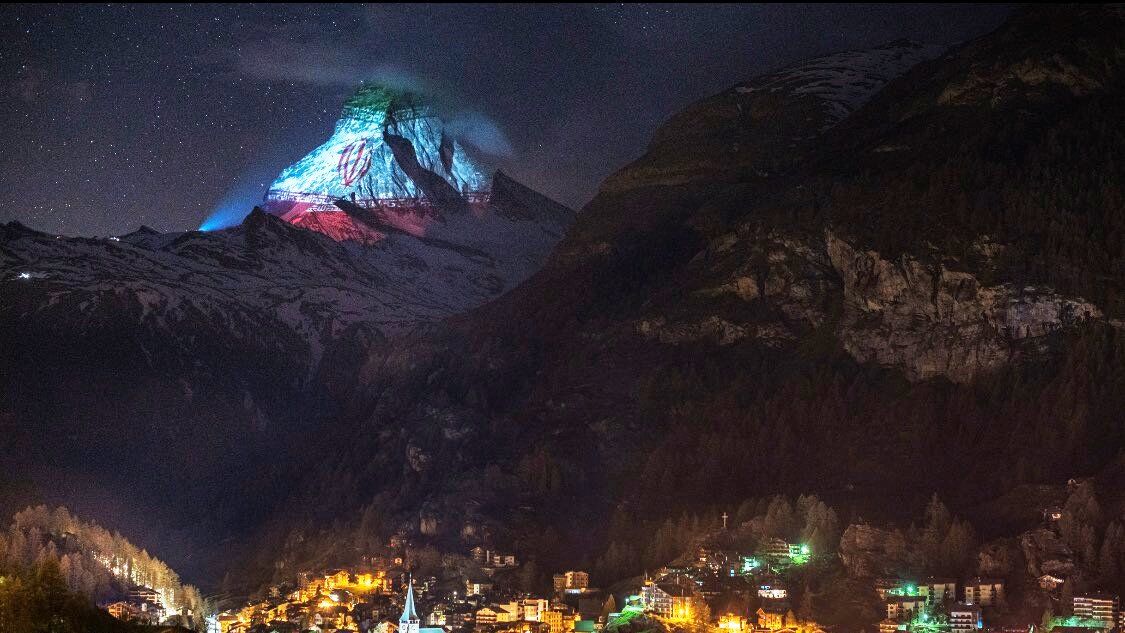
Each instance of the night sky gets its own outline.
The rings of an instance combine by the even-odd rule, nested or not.
[[[161,230],[193,229],[218,207],[237,205],[250,209],[279,171],[328,138],[342,102],[360,80],[378,78],[428,91],[478,144],[497,154],[493,161],[525,183],[577,208],[586,202],[606,175],[640,154],[656,126],[683,106],[772,68],[826,52],[875,45],[903,37],[923,42],[951,44],[993,29],[1010,10],[1004,6],[700,6],[622,5],[537,7],[451,6],[95,6],[7,6],[0,15],[1,137],[0,221],[16,219],[36,229],[78,235],[113,235],[147,224]]]

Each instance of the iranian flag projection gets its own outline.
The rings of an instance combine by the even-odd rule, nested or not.
[[[346,102],[333,134],[327,141],[281,173],[266,194],[265,209],[296,225],[319,231],[339,240],[350,240],[370,244],[383,238],[383,233],[350,216],[336,206],[335,201],[341,199],[351,201],[373,213],[380,223],[416,235],[424,235],[428,225],[435,221],[434,209],[428,204],[421,189],[399,164],[384,135],[388,134],[404,138],[412,144],[417,165],[442,178],[471,204],[479,205],[487,202],[490,178],[446,128],[441,118],[414,94],[395,91],[376,84],[365,84]]]

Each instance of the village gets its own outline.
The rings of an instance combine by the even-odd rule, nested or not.
[[[1095,498],[1088,483],[1073,481],[1065,507],[1047,504],[1019,538],[974,545],[965,522],[952,515],[935,494],[925,509],[925,522],[902,529],[859,521],[840,531],[836,512],[814,496],[764,498],[742,504],[733,516],[726,512],[667,523],[652,541],[667,542],[669,531],[682,532],[674,547],[662,550],[662,566],[629,573],[610,573],[604,559],[563,570],[540,569],[533,552],[479,544],[461,552],[436,549],[426,535],[399,531],[382,543],[378,554],[362,556],[355,565],[282,574],[250,600],[209,609],[201,619],[210,633],[671,633],[844,633],[849,632],[992,633],[1103,633],[1125,630],[1125,618],[1112,583],[1098,582],[1072,553],[1066,536],[1088,533],[1077,519]],[[164,625],[177,621],[164,607],[175,601],[166,588],[159,592],[136,590],[125,600],[101,606],[121,620]],[[1108,537],[1101,549],[1110,553],[1116,542]]]
[[[608,591],[591,586],[588,572],[573,570],[553,574],[553,591],[547,596],[513,590],[497,579],[521,567],[516,555],[477,547],[464,558],[475,564],[453,583],[433,576],[415,577],[409,570],[409,557],[372,558],[355,567],[300,573],[293,582],[269,587],[268,597],[208,617],[207,633],[295,633],[299,632],[420,633],[638,633],[648,630],[726,633],[820,633],[833,630],[807,618],[807,608],[793,603],[788,581],[794,571],[816,562],[817,554],[807,545],[775,538],[753,553],[700,546],[693,561],[653,571],[623,591]],[[1030,633],[1040,624],[991,624],[990,612],[1005,605],[1005,582],[1001,578],[876,578],[871,588],[886,611],[877,631]],[[1050,627],[1057,631],[1108,632],[1125,624],[1116,594],[1085,594],[1072,596],[1072,615],[1054,620]],[[160,615],[157,596],[138,595],[106,607],[118,618],[157,623]]]

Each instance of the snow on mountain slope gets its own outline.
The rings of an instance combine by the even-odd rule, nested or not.
[[[799,65],[760,77],[734,88],[740,94],[751,94],[761,91],[799,96],[808,95],[818,98],[825,112],[825,121],[821,129],[827,129],[860,107],[887,83],[919,63],[937,57],[945,47],[920,44],[904,40],[900,40],[872,49],[843,52],[813,59]]]
[[[619,193],[641,187],[739,181],[770,176],[789,167],[811,148],[812,141],[866,103],[873,94],[917,64],[940,55],[943,49],[902,40],[867,50],[842,52],[808,60],[755,78],[696,103],[677,114],[657,130],[644,156],[607,179],[601,190],[608,193]]]
[[[81,313],[92,311],[108,297],[133,299],[138,325],[162,330],[169,323],[203,316],[222,319],[236,313],[246,317],[245,328],[256,329],[255,319],[278,320],[317,349],[355,323],[369,324],[388,334],[473,307],[487,301],[534,272],[565,229],[568,212],[555,208],[549,222],[505,216],[496,206],[485,209],[483,217],[471,216],[436,222],[432,235],[424,238],[394,231],[374,248],[336,240],[292,225],[259,210],[249,215],[242,225],[219,231],[164,235],[144,229],[117,239],[63,238],[36,232],[13,223],[0,229],[0,278],[9,297],[20,294],[29,300],[0,307],[0,319],[13,323],[65,304]],[[85,320],[78,327],[98,327]],[[81,296],[77,304],[63,300]]]
[[[110,239],[61,238],[42,234],[11,224],[0,233],[0,276],[10,292],[23,294],[25,301],[9,302],[0,316],[13,322],[62,304],[87,318],[80,327],[99,327],[88,315],[110,296],[136,315],[138,325],[158,330],[201,316],[229,321],[236,330],[275,322],[312,348],[306,362],[314,368],[325,345],[357,323],[387,334],[478,306],[535,273],[572,221],[574,213],[499,173],[488,175],[481,162],[467,151],[419,95],[365,83],[345,103],[332,137],[282,172],[266,194],[263,209],[248,216],[241,226],[214,231],[162,234],[147,227]]]

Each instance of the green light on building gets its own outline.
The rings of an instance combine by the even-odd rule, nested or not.
[[[806,544],[802,544],[798,545],[793,545],[789,546],[789,556],[791,563],[800,565],[807,563],[811,557],[811,548]]]
[[[621,615],[630,617],[637,614],[643,613],[644,610],[642,598],[638,595],[630,595],[625,598],[624,605],[621,611]]]
[[[931,615],[927,610],[922,610],[913,618],[908,629],[912,631],[924,633],[944,633],[950,631],[950,624],[948,618],[943,614]]]
[[[1105,630],[1109,628],[1106,621],[1090,618],[1085,618],[1071,615],[1073,616],[1057,616],[1051,619],[1051,629],[1058,627],[1084,628],[1100,630]]]
[[[761,561],[756,558],[750,557],[743,557],[741,569],[742,573],[749,573],[758,568],[761,567]]]

